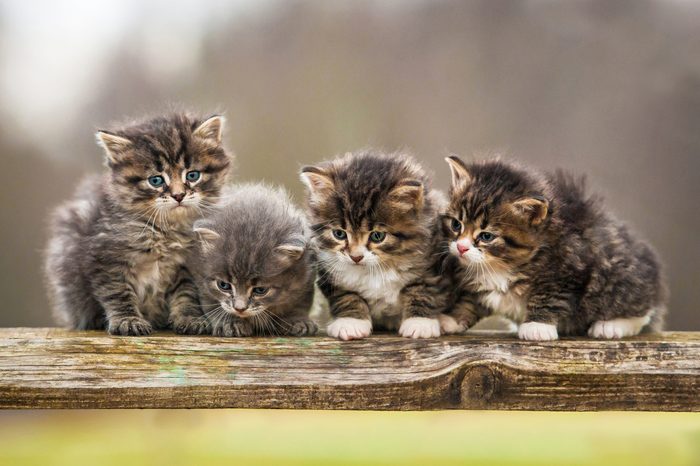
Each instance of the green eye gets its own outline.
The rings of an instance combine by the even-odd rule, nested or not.
[[[454,217],[451,221],[451,228],[454,232],[459,233],[462,231],[462,224],[458,219],[454,219]]]
[[[218,280],[217,283],[217,287],[222,291],[227,292],[231,291],[232,287],[233,286],[229,283],[222,280]]]
[[[484,242],[488,242],[492,241],[497,237],[493,233],[482,231],[477,237],[478,240]]]
[[[262,296],[268,293],[269,289],[268,287],[254,287],[252,290],[253,294],[258,296]]]
[[[200,171],[192,170],[194,171],[189,171],[186,175],[186,180],[190,182],[195,182],[199,180],[201,176],[201,172]]]
[[[372,231],[369,236],[371,241],[375,243],[381,243],[386,238],[386,234],[385,232],[377,231]]]
[[[148,181],[150,185],[154,187],[158,187],[162,186],[165,182],[164,176],[156,175],[148,178]]]
[[[344,230],[340,229],[336,229],[332,230],[332,233],[335,238],[339,240],[344,240],[347,238],[347,234]]]

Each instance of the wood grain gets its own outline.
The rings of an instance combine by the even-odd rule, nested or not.
[[[57,329],[0,328],[0,408],[276,408],[397,410],[472,409],[553,410],[635,410],[700,411],[700,333],[667,333],[615,341],[568,339],[552,342],[524,342],[504,334],[477,334],[428,340],[410,340],[384,334],[361,341],[343,342],[324,337],[304,338],[252,338],[238,339],[175,336],[167,333],[146,337],[113,337],[101,332],[73,332]]]

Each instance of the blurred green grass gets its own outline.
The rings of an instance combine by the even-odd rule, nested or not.
[[[542,413],[520,412],[334,412],[267,410],[210,410],[206,411],[131,410],[127,411],[37,411],[0,413],[0,465],[73,465],[80,464],[121,465],[257,464],[314,465],[400,464],[406,465],[462,464],[537,465],[700,465],[700,415],[685,413]]]

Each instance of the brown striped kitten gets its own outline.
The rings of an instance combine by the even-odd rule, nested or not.
[[[214,336],[241,337],[253,335],[284,335],[301,336],[314,334],[318,327],[308,316],[313,299],[315,274],[314,253],[309,244],[309,231],[302,212],[294,206],[285,191],[256,184],[238,186],[227,194],[225,203],[211,215],[195,223],[195,231],[200,237],[199,247],[193,256],[192,269],[198,284],[202,305],[199,319],[193,323],[204,322]]]
[[[319,273],[318,286],[328,300],[332,320],[327,327],[327,335],[345,340],[368,337],[374,328],[399,331],[402,336],[417,338],[436,337],[440,335],[440,325],[437,316],[440,307],[434,305],[422,282],[428,263],[431,237],[437,218],[438,193],[431,190],[428,178],[420,165],[408,155],[398,153],[386,154],[372,149],[355,153],[315,166],[303,167],[300,177],[307,187],[308,214],[318,255]]]
[[[447,157],[452,176],[449,206],[443,224],[443,270],[454,272],[458,292],[465,292],[490,312],[505,316],[519,323],[518,336],[526,340],[555,340],[560,335],[588,335],[595,338],[620,338],[660,329],[666,308],[666,295],[658,259],[652,249],[602,207],[600,200],[585,193],[583,181],[561,171],[544,175],[501,161],[466,164],[456,157]],[[472,326],[478,318],[470,305],[459,307],[454,316],[462,326]]]
[[[106,154],[107,173],[87,179],[79,188],[74,199],[58,207],[53,215],[45,265],[49,296],[56,320],[62,325],[76,329],[107,329],[109,333],[120,335],[148,335],[154,330],[172,326],[176,332],[197,333],[205,330],[188,324],[199,312],[199,302],[195,285],[185,263],[188,252],[194,244],[193,222],[208,208],[215,204],[228,173],[231,157],[222,146],[223,117],[217,116],[203,119],[185,114],[175,114],[155,118],[113,130],[97,132],[97,139]]]

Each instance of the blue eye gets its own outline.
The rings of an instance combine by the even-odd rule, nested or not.
[[[229,283],[222,280],[218,280],[217,283],[217,287],[222,291],[226,292],[231,291],[232,287],[233,286]]]
[[[266,295],[269,290],[269,288],[265,287],[254,287],[252,290],[253,294],[260,296]]]
[[[164,176],[156,175],[148,178],[148,181],[150,185],[154,187],[158,187],[162,186],[165,182]]]
[[[201,172],[200,171],[192,170],[194,171],[189,171],[186,175],[186,180],[190,182],[195,182],[199,180],[201,176]]]
[[[384,240],[386,236],[386,232],[376,231],[372,231],[369,236],[370,236],[370,240],[375,243],[380,243]]]
[[[495,239],[496,235],[492,233],[484,231],[483,231],[478,235],[477,239],[484,242],[489,242]]]
[[[344,240],[347,238],[347,234],[344,230],[340,229],[334,229],[332,232],[333,236],[337,239],[340,240]]]
[[[454,219],[454,217],[451,221],[451,228],[454,232],[459,233],[461,232],[462,227],[462,223],[457,219]]]

